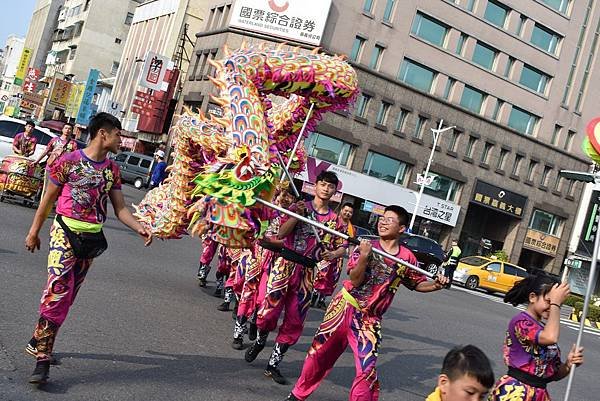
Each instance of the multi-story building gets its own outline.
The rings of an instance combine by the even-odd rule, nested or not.
[[[139,86],[139,79],[148,51],[163,56],[173,61],[173,67],[179,68],[182,78],[186,74],[189,63],[188,55],[193,51],[193,43],[190,38],[200,30],[207,7],[208,0],[151,0],[138,7],[133,16],[130,30],[125,43],[111,97],[111,105],[121,110],[121,117],[124,129],[137,138],[146,142],[159,142],[164,139],[161,135],[141,132],[137,129],[139,116],[130,110],[137,91],[144,89]]]
[[[600,89],[595,53],[600,25],[600,15],[593,10],[594,1],[554,0],[332,0],[328,13],[310,17],[310,11],[325,0],[303,1],[304,10],[290,16],[286,6],[301,1],[263,2],[256,0],[237,5],[223,0],[212,7],[204,30],[198,33],[194,56],[180,103],[205,110],[213,108],[208,95],[217,91],[206,79],[212,68],[205,60],[220,58],[224,44],[234,49],[243,42],[275,44],[281,42],[308,47],[306,40],[277,37],[281,22],[292,17],[327,18],[324,31],[306,35],[329,53],[346,54],[358,73],[362,94],[351,112],[328,114],[304,145],[310,155],[336,165],[337,172],[347,172],[363,185],[344,193],[346,199],[354,200],[358,225],[372,221],[378,204],[390,203],[390,193],[418,217],[413,231],[426,234],[447,245],[449,238],[458,238],[464,255],[495,249],[505,251],[512,261],[528,268],[542,268],[556,273],[560,270],[572,229],[582,185],[559,177],[559,169],[587,170],[589,162],[580,149],[586,123],[595,114],[594,101]],[[425,202],[416,207],[414,194],[419,188],[415,181],[424,170],[432,148],[432,129],[443,120],[444,127],[455,126],[442,134],[434,153],[431,174],[435,178],[424,187]],[[238,28],[242,18],[249,19],[245,29]],[[271,21],[264,21],[265,13],[271,13]]]
[[[25,40],[25,47],[32,50],[29,67],[39,69],[43,74],[45,70],[47,56],[52,46],[54,32],[57,26],[59,13],[65,1],[66,0],[38,0],[34,9]]]
[[[19,87],[14,84],[14,80],[23,51],[25,39],[17,36],[18,35],[9,35],[3,50],[3,60],[0,66],[0,98],[3,102],[7,102],[11,97],[17,93]]]
[[[45,74],[47,77],[62,76],[78,81],[85,81],[91,68],[99,70],[102,78],[116,75],[119,66],[119,62],[127,35],[132,22],[135,8],[145,0],[105,0],[101,1],[83,0],[65,0],[58,16],[58,23],[53,35],[53,42],[46,61],[47,67]]]

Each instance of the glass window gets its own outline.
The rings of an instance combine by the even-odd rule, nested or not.
[[[542,49],[547,52],[554,54],[556,53],[558,44],[561,37],[556,33],[549,29],[536,23],[533,30],[530,42],[536,46]]]
[[[464,45],[465,44],[468,37],[466,34],[462,33],[461,34],[458,40],[456,51],[457,54],[462,56],[463,55]]]
[[[546,93],[547,84],[549,80],[549,76],[542,72],[529,65],[525,64],[522,69],[521,76],[519,82],[523,85],[537,92],[544,94]]]
[[[305,148],[309,156],[310,156],[336,164],[344,166],[348,166],[349,159],[354,146],[351,144],[335,138],[316,132],[311,134],[306,141]]]
[[[500,273],[501,271],[501,263],[497,262],[492,262],[494,263],[491,263],[486,266],[486,270],[493,272]]]
[[[530,221],[529,228],[551,235],[558,236],[560,235],[560,231],[562,220],[561,218],[557,216],[547,212],[535,208]]]
[[[476,89],[469,86],[465,86],[461,99],[460,104],[463,107],[476,113],[480,113],[486,94]]]
[[[369,65],[369,67],[373,69],[378,70],[379,68],[383,53],[385,49],[383,46],[379,45],[375,45],[373,50],[372,52],[371,59]]]
[[[367,113],[369,104],[372,97],[369,95],[363,93],[360,96],[356,106],[356,110],[355,115],[359,117],[366,118]]]
[[[557,174],[557,179],[555,180],[555,184],[553,190],[557,192],[560,192],[562,188],[562,186],[564,179],[562,176],[558,175]]]
[[[504,101],[498,99],[496,102],[492,116],[492,119],[496,121],[499,119],[500,115],[500,113],[504,104]]]
[[[422,138],[424,129],[427,121],[428,120],[427,118],[423,116],[419,116],[417,122],[415,126],[415,129],[413,133],[413,137],[418,138]]]
[[[488,262],[487,261],[487,260],[481,257],[475,256],[471,256],[460,259],[460,262],[473,266],[481,266]]]
[[[127,157],[127,154],[121,153],[122,154],[118,154],[115,158],[115,161],[120,162],[124,162]]]
[[[498,162],[496,166],[496,169],[500,170],[504,170],[505,160],[506,162],[506,157],[508,154],[510,152],[506,149],[501,148],[499,157]]]
[[[411,32],[415,35],[424,39],[429,42],[439,46],[444,46],[448,29],[446,25],[428,16],[418,12],[415,16]]]
[[[366,40],[362,37],[356,36],[353,45],[350,56],[350,59],[353,61],[359,62],[361,57],[364,46]]]
[[[544,169],[540,183],[542,186],[547,187],[548,181],[549,176],[552,169],[550,166],[544,166]]]
[[[420,90],[427,92],[431,91],[436,74],[436,72],[422,65],[408,59],[404,59],[400,69],[399,80]]]
[[[448,78],[444,91],[443,95],[443,99],[448,100],[456,83],[456,80],[452,78]]]
[[[515,61],[516,60],[512,57],[509,57],[506,65],[505,70],[503,75],[508,78],[510,77]]]
[[[438,198],[453,202],[456,201],[458,191],[460,187],[460,183],[448,177],[434,173],[429,172],[429,176],[433,177],[431,184],[424,187],[424,193],[425,193]]]
[[[37,140],[38,145],[47,145],[50,141],[53,138],[48,135],[48,134],[41,131],[37,129],[34,129],[34,136]]]
[[[519,21],[517,26],[516,33],[517,36],[521,36],[523,28],[527,19],[527,17],[523,15],[520,15]]]
[[[555,127],[552,135],[551,142],[552,145],[556,145],[558,143],[562,129],[563,128],[559,125],[555,125]]]
[[[518,176],[523,157],[522,155],[516,155],[515,157],[515,161],[513,165],[513,169],[512,170],[511,175],[516,176]]]
[[[403,185],[408,169],[408,165],[398,160],[373,152],[369,151],[363,168],[363,173],[392,183]]]
[[[466,9],[469,11],[473,11],[475,6],[476,0],[467,0],[466,5]]]
[[[567,195],[572,197],[575,191],[575,186],[576,182],[572,180],[569,180],[568,183],[567,191]]]
[[[0,121],[0,135],[4,137],[13,138],[18,132],[22,132],[24,129],[21,125],[15,122],[9,121]]]
[[[458,144],[461,133],[462,132],[455,129],[454,129],[449,141],[448,148],[449,151],[455,152]]]
[[[488,162],[490,152],[492,149],[494,145],[488,142],[485,142],[483,151],[481,157],[480,162],[483,163],[487,164]]]
[[[529,135],[533,135],[540,118],[526,111],[515,106],[513,106],[509,117],[508,126],[524,134]]]
[[[387,119],[391,105],[392,104],[382,101],[377,115],[376,123],[382,125],[386,125]]]
[[[396,131],[403,132],[405,126],[406,120],[409,114],[409,110],[401,109],[396,120],[395,129]]]
[[[504,28],[507,17],[509,10],[509,8],[500,3],[489,0],[484,15],[484,19],[495,25],[499,27]]]
[[[125,23],[127,25],[131,25],[133,20],[134,14],[130,12],[128,12],[126,16]]]
[[[473,136],[469,136],[469,140],[467,146],[466,153],[465,151],[465,156],[471,159],[474,152],[474,149],[477,141],[479,139]]]
[[[474,52],[472,57],[472,61],[477,64],[489,70],[493,70],[496,58],[498,53],[497,50],[483,43],[478,41],[475,46]]]
[[[127,164],[137,166],[139,164],[140,160],[140,158],[136,156],[130,156],[127,161]]]
[[[365,0],[363,6],[363,11],[370,13],[372,12],[373,6],[375,2],[375,0]]]
[[[523,277],[525,278],[529,276],[528,272],[525,270],[521,268],[516,268],[516,275],[519,277]]]
[[[503,273],[509,275],[516,276],[517,269],[513,266],[506,264],[504,264],[504,268]]]
[[[140,167],[145,168],[149,168],[152,162],[150,161],[152,160],[143,159],[140,164]]]
[[[562,13],[567,14],[570,2],[570,0],[540,0],[544,3],[550,7]]]
[[[386,5],[384,10],[383,21],[387,22],[391,22],[393,17],[395,6],[395,0],[386,0]]]
[[[528,167],[527,176],[527,180],[529,181],[533,181],[533,177],[535,173],[536,168],[538,164],[538,162],[531,160]]]
[[[571,130],[569,130],[565,142],[564,146],[564,150],[570,151],[571,149],[572,144],[574,136],[576,135],[576,132]]]

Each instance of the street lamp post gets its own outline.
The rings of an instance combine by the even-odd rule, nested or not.
[[[412,232],[413,227],[420,203],[424,189],[427,183],[429,176],[429,171],[433,158],[436,148],[439,137],[442,133],[455,128],[455,126],[447,127],[442,129],[443,123],[443,119],[439,121],[438,129],[432,128],[431,129],[433,136],[433,144],[432,148],[427,165],[425,170],[424,175],[421,180],[420,188],[417,197],[415,208],[412,214],[411,220],[409,226],[409,232]]]

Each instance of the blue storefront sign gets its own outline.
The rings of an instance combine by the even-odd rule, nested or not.
[[[86,85],[80,107],[78,113],[76,121],[78,124],[87,125],[91,116],[92,112],[92,104],[93,98],[96,88],[97,83],[99,78],[99,70],[94,69],[90,69]]]

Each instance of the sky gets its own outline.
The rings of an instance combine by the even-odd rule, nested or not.
[[[4,47],[7,37],[11,34],[16,34],[19,36],[24,38],[27,33],[27,31],[33,10],[37,0],[0,0],[0,47]]]

